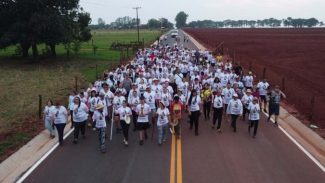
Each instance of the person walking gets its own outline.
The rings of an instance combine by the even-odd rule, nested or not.
[[[123,134],[124,137],[123,142],[126,147],[128,146],[129,128],[131,120],[132,112],[130,108],[127,105],[126,101],[123,101],[122,106],[123,107],[118,108],[116,112],[117,113],[119,114],[120,124],[122,128]]]
[[[62,146],[63,144],[63,139],[64,129],[66,125],[68,117],[68,112],[66,108],[60,103],[62,102],[58,100],[55,102],[55,106],[51,112],[51,116],[56,129],[57,129],[58,135],[59,145]]]
[[[96,109],[93,114],[92,119],[98,132],[99,148],[102,153],[105,153],[106,151],[105,137],[106,135],[106,122],[105,118],[107,111],[103,109],[106,107],[102,104],[100,103],[96,105]]]
[[[199,119],[201,111],[200,108],[201,103],[201,99],[199,95],[198,95],[196,90],[194,88],[191,92],[191,94],[188,100],[188,109],[190,117],[190,129],[192,129],[194,123],[195,131],[195,135],[198,136],[199,134],[198,130],[199,126]]]
[[[233,99],[230,100],[227,109],[227,114],[231,116],[231,127],[232,127],[234,132],[236,132],[236,122],[238,117],[242,115],[243,111],[243,108],[241,100],[240,101],[237,93],[233,94]]]
[[[54,108],[53,103],[54,102],[50,99],[48,99],[47,104],[44,109],[43,113],[44,119],[45,128],[49,131],[50,135],[50,138],[52,138],[52,140],[55,136],[54,131],[55,131],[53,121],[51,117],[51,113]]]
[[[259,92],[261,103],[262,106],[263,104],[263,110],[266,114],[267,111],[266,110],[267,106],[266,108],[267,104],[267,94],[269,86],[270,86],[266,79],[262,79],[264,80],[260,82],[257,85],[257,87]]]
[[[70,114],[71,120],[71,128],[70,126],[71,130],[74,126],[73,116],[73,112],[74,102],[73,102],[75,97],[77,96],[77,92],[75,91],[71,91],[69,97],[68,106]]]
[[[174,126],[174,132],[176,136],[177,139],[180,139],[181,135],[181,127],[182,115],[183,105],[181,100],[179,96],[176,95],[174,98],[174,100],[171,106],[171,114],[172,118],[171,125]]]
[[[85,128],[88,117],[88,107],[82,102],[81,102],[79,97],[75,97],[74,100],[73,117],[74,124],[75,128],[74,133],[74,138],[73,143],[76,144],[78,143],[79,132],[80,130],[84,139],[85,137]]]
[[[205,119],[206,120],[210,119],[211,102],[212,92],[208,83],[206,83],[203,88],[201,92],[201,97],[203,101],[203,111]]]
[[[255,138],[257,133],[258,125],[260,117],[260,106],[258,102],[258,98],[254,97],[253,100],[253,101],[248,107],[249,112],[249,116],[250,124],[248,128],[249,134],[250,134],[252,126],[253,128],[254,126],[253,138]]]
[[[150,107],[149,105],[145,103],[145,98],[146,97],[142,96],[140,98],[140,104],[138,104],[136,108],[136,112],[138,116],[137,121],[137,128],[139,131],[139,138],[140,140],[139,145],[143,145],[144,143],[144,138],[147,139],[148,137],[146,130],[148,129],[149,125],[149,118],[148,116],[151,111]]]
[[[268,95],[269,95],[269,117],[267,118],[267,122],[269,121],[273,114],[274,116],[275,114],[275,123],[274,123],[277,127],[278,123],[278,118],[280,110],[280,106],[281,98],[286,98],[286,95],[281,91],[280,90],[279,86],[275,86],[275,89],[271,91]]]
[[[217,121],[218,121],[217,128],[217,130],[220,134],[221,130],[221,124],[223,112],[223,102],[224,100],[221,94],[221,91],[217,90],[215,96],[214,94],[212,99],[213,109],[213,118],[212,123],[213,123],[212,127],[214,130],[216,122]]]
[[[243,111],[242,120],[245,121],[246,112],[247,113],[249,112],[248,107],[253,100],[253,97],[251,93],[252,93],[251,89],[247,89],[245,94],[244,95],[241,100],[243,105]]]
[[[168,125],[170,121],[170,113],[168,107],[167,109],[163,102],[160,102],[159,104],[159,108],[158,108],[156,113],[157,117],[157,121],[158,137],[158,145],[161,145],[163,141],[164,142],[165,142],[167,138],[167,135]]]

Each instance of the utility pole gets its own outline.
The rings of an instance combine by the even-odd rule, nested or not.
[[[136,11],[137,27],[138,41],[138,45],[139,43],[139,22],[138,13],[138,9],[141,9],[141,7],[134,7],[133,9],[137,10]]]

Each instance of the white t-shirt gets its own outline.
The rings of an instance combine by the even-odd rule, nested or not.
[[[139,104],[136,108],[136,113],[137,111],[138,117],[137,122],[142,123],[149,122],[148,114],[151,112],[151,109],[149,105],[147,104],[141,105],[143,104]],[[141,114],[141,111],[143,111],[143,116],[139,115]]]
[[[98,98],[96,97],[90,97],[88,101],[89,101],[90,107],[89,111],[90,110],[92,112],[94,112],[96,109],[97,102]]]
[[[88,108],[85,103],[80,103],[80,106],[79,106],[75,104],[74,103],[73,114],[73,122],[82,122],[87,120],[88,116]]]
[[[145,92],[143,96],[145,97],[145,102],[149,105],[151,109],[155,109],[156,108],[155,103],[156,96],[154,91],[149,92],[151,93]]]
[[[192,100],[189,107],[190,107],[190,111],[192,112],[200,110],[201,99],[199,95],[195,95],[197,96],[194,96],[193,95]]]
[[[92,117],[93,120],[96,124],[96,128],[101,128],[106,127],[106,123],[105,116],[107,116],[107,114],[103,109],[103,112],[102,113],[98,111],[95,111]]]
[[[115,108],[115,109],[119,109],[122,105],[124,101],[126,101],[125,97],[123,96],[115,96],[113,100],[113,104]]]
[[[169,120],[168,122],[168,117],[170,114],[169,110],[167,109],[169,108],[163,108],[165,109],[158,108],[156,114],[157,112],[158,117],[157,122],[157,126],[161,126],[167,124],[168,124]]]
[[[109,89],[106,93],[103,88],[100,92],[101,94],[102,92],[105,96],[105,100],[106,104],[108,107],[112,105],[111,101],[114,97],[114,95]]]
[[[266,82],[259,82],[257,86],[257,87],[259,90],[259,95],[264,96],[268,95],[267,94],[267,90],[269,86],[270,85]]]
[[[65,124],[67,121],[67,111],[65,107],[63,106],[58,107],[60,108],[54,107],[52,111],[51,109],[51,115],[54,119],[54,124]]]
[[[44,111],[43,110],[45,117],[46,120],[50,120],[51,119],[51,115],[52,111],[55,107],[54,106],[50,106],[49,108],[49,106],[45,106]]]
[[[258,103],[255,104],[251,103],[250,104],[248,107],[249,113],[249,120],[259,120],[260,118],[260,107]]]
[[[230,100],[230,101],[227,108],[227,114],[241,115],[243,113],[243,109],[242,102],[238,99],[235,100],[234,99]]]
[[[253,76],[248,75],[244,77],[245,85],[245,87],[253,87]]]
[[[233,95],[235,92],[233,88],[229,88],[228,90],[228,88],[224,88],[222,91],[222,95],[224,96],[224,102],[225,104],[229,104],[229,101],[232,99]]]
[[[216,108],[222,108],[223,106],[223,100],[222,96],[219,96],[215,95],[212,102],[213,102],[213,107]]]
[[[160,101],[166,106],[169,106],[170,104],[171,99],[172,101],[171,94],[170,96],[169,92],[165,92],[167,93],[161,93]]]
[[[253,96],[251,95],[247,95],[245,94],[242,98],[241,100],[242,102],[245,106],[245,107],[249,107],[248,106],[253,100]]]
[[[124,106],[120,107],[117,111],[117,112],[119,115],[120,120],[124,120],[125,122],[126,116],[128,116],[132,115],[132,112],[130,108],[128,107],[122,107]]]

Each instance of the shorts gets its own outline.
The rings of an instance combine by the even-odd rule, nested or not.
[[[260,95],[260,98],[262,102],[266,103],[267,102],[266,97],[265,95]]]
[[[279,114],[280,109],[280,105],[278,104],[269,104],[269,115],[273,115],[273,114],[278,116]]]
[[[150,125],[149,126],[149,122],[137,122],[136,125],[137,130],[144,130],[148,129]]]

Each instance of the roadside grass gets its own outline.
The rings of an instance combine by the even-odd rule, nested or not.
[[[96,64],[98,74],[102,74],[105,70],[109,69],[119,64],[120,56],[120,51],[110,51],[108,47],[112,41],[127,42],[132,41],[136,39],[136,31],[98,31],[93,35],[94,43],[99,47],[95,56],[90,44],[84,42],[78,55],[72,54],[69,60],[66,57],[65,51],[62,45],[57,46],[58,59],[52,59],[35,60],[27,59],[22,59],[12,55],[14,52],[15,47],[6,48],[6,52],[0,49],[0,162],[2,161],[17,149],[44,129],[43,121],[38,119],[38,111],[39,95],[42,95],[42,109],[48,99],[62,99],[67,105],[67,96],[70,91],[75,90],[77,77],[77,84],[78,90],[83,87],[87,87],[89,82],[95,81],[96,75]],[[146,44],[154,42],[158,35],[158,31],[145,31],[139,34],[144,36]],[[134,53],[130,51],[130,57],[132,57]]]

